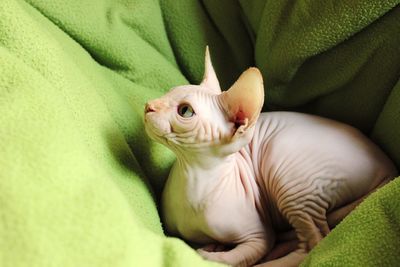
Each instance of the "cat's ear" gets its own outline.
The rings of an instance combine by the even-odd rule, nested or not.
[[[216,93],[220,94],[221,92],[220,85],[213,67],[212,64],[211,60],[208,46],[206,46],[205,57],[205,67],[203,79],[200,85],[205,87],[211,90]]]
[[[262,75],[257,68],[252,67],[242,73],[236,82],[232,85],[230,89],[224,92],[219,96],[222,106],[231,122],[235,123],[237,129],[235,133],[243,134],[247,129],[255,124],[258,118],[262,108],[264,100],[264,91]]]

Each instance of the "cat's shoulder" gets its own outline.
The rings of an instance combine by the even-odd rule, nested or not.
[[[269,124],[292,124],[301,123],[307,121],[323,120],[323,118],[313,115],[302,113],[287,111],[270,111],[266,112],[261,112],[258,120],[258,124],[262,125]]]
[[[344,126],[344,123],[327,118],[316,115],[304,113],[289,111],[269,111],[260,113],[259,119],[261,122],[264,121],[286,122],[292,124],[302,124],[307,122],[312,124],[316,123],[324,125],[333,125],[337,126],[339,125]]]
[[[291,119],[304,119],[313,120],[318,119],[316,120],[323,119],[323,120],[327,119],[316,115],[298,112],[292,111],[266,111],[268,112],[264,112],[260,113],[260,118],[266,119],[268,118],[272,118]]]

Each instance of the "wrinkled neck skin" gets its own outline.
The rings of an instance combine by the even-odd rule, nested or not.
[[[223,165],[227,165],[231,166],[235,163],[233,159],[239,155],[241,150],[249,144],[254,134],[255,127],[253,126],[240,138],[233,137],[233,140],[229,142],[223,143],[223,140],[219,143],[213,145],[209,145],[186,148],[187,147],[178,147],[176,146],[170,147],[177,157],[177,160],[181,166],[185,166],[188,168],[193,168],[205,171],[215,171],[216,176],[219,176],[217,171],[223,169]]]

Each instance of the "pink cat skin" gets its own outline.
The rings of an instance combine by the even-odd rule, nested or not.
[[[345,124],[315,116],[291,112],[274,112],[260,113],[264,98],[263,78],[257,68],[250,68],[242,74],[229,90],[222,93],[207,50],[206,54],[204,79],[200,85],[178,86],[162,97],[147,103],[145,110],[145,124],[147,133],[152,139],[165,145],[176,154],[177,159],[172,168],[163,193],[162,203],[165,226],[170,233],[203,245],[198,251],[204,258],[236,266],[252,266],[266,256],[273,260],[262,263],[263,266],[298,266],[307,254],[330,230],[329,226],[337,223],[355,207],[366,195],[396,176],[396,168],[380,149],[357,130]],[[276,233],[291,230],[297,243],[294,249],[272,250],[278,238]],[[285,236],[290,240],[290,232]]]

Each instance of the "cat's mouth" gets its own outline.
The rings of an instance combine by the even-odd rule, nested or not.
[[[164,121],[157,118],[157,114],[155,114],[152,112],[150,113],[146,113],[145,116],[145,129],[149,136],[158,139],[154,137],[156,137],[164,139],[166,139],[166,135],[170,134],[171,132],[171,127],[169,123]]]

